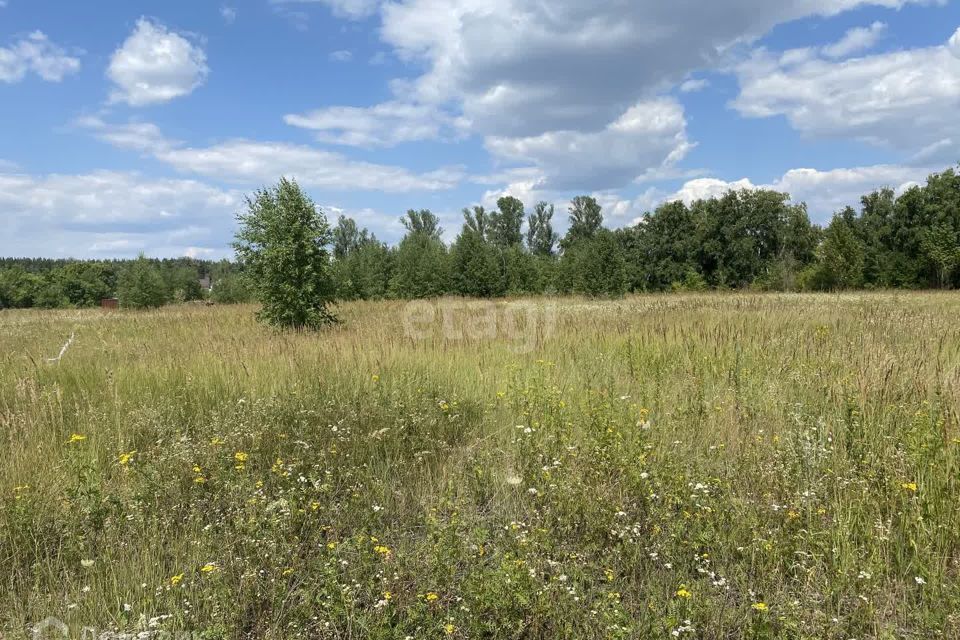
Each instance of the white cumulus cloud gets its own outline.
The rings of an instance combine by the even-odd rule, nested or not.
[[[955,162],[956,144],[960,141],[960,121],[956,116],[960,109],[960,35],[960,29],[944,45],[878,54],[841,61],[827,60],[812,52],[802,56],[783,56],[761,49],[737,69],[741,92],[732,104],[745,117],[785,116],[793,128],[811,136],[852,138],[914,154],[926,161]]]
[[[112,56],[107,74],[115,86],[111,94],[111,102],[123,102],[133,106],[142,106],[166,102],[189,94],[204,83],[209,71],[204,50],[186,36],[172,31],[163,25],[147,18],[140,18],[131,34]]]
[[[0,82],[15,83],[24,79],[28,73],[32,73],[49,82],[60,82],[68,75],[75,73],[80,70],[80,60],[70,55],[61,47],[55,44],[41,31],[36,31],[6,47],[0,47]]]

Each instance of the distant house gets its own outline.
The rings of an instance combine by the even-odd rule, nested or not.
[[[116,298],[102,298],[101,301],[101,308],[106,309],[115,309],[119,308],[119,300]]]
[[[199,282],[200,286],[203,291],[208,292],[212,290],[213,286],[213,282],[210,274],[206,274],[199,278]]]

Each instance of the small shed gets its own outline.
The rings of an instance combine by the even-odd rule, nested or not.
[[[101,301],[101,308],[106,309],[119,309],[119,300],[116,298],[102,298]]]

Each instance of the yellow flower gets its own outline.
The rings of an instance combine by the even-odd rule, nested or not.
[[[183,579],[184,575],[185,574],[181,573],[171,577],[170,580],[171,585],[174,586],[178,585]]]
[[[118,458],[119,464],[125,466],[129,464],[133,459],[137,452],[136,449],[128,452],[120,454]]]
[[[614,572],[610,569],[606,569],[605,572],[605,576],[608,582],[609,581],[613,581],[615,576],[614,577]]]
[[[287,576],[291,575],[294,571],[294,569],[292,568],[287,568],[282,572],[282,576]]]
[[[211,573],[217,571],[217,566],[212,563],[206,563],[200,570],[204,573]]]
[[[234,458],[236,462],[235,469],[239,470],[243,470],[245,467],[245,463],[248,459],[249,455],[245,452],[239,451],[234,454]]]
[[[434,602],[438,600],[439,599],[439,595],[435,592],[430,591],[432,592],[428,592],[425,596],[425,599],[429,602]]]
[[[444,632],[448,635],[452,635],[456,630],[456,626],[451,623],[449,623],[444,626]]]
[[[392,597],[392,593],[389,591],[387,591],[383,593],[383,599],[389,601]]]
[[[194,478],[193,482],[196,484],[203,484],[206,482],[206,478],[203,475],[199,475]]]
[[[378,545],[374,547],[374,551],[379,554],[383,556],[388,556],[391,554],[391,550],[386,546],[382,545]]]
[[[224,441],[220,438],[218,437],[214,437],[210,440],[210,444],[214,446],[218,446],[222,444],[223,444]]]
[[[337,545],[337,542],[333,541],[327,543],[327,548],[331,550],[335,549]]]
[[[371,375],[371,379],[373,382],[377,382],[380,380],[380,376],[376,374]]]
[[[763,612],[763,611],[767,611],[769,608],[767,604],[763,602],[757,602],[752,605],[752,609]]]
[[[675,595],[679,598],[688,599],[692,597],[692,593],[685,588],[686,587],[682,587],[677,590]]]
[[[913,482],[909,482],[907,483],[902,483],[901,486],[902,488],[911,492],[917,492],[918,488],[917,483]]]
[[[78,433],[72,433],[68,441],[68,444],[72,444],[86,440],[86,436]]]

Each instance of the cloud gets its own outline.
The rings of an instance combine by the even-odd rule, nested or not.
[[[185,36],[171,31],[161,24],[146,18],[140,18],[130,36],[112,56],[107,75],[115,85],[110,97],[111,102],[122,102],[134,106],[143,106],[165,102],[189,94],[204,83],[209,72],[204,51]]]
[[[90,131],[98,138],[119,147],[142,152],[178,170],[248,187],[274,183],[281,176],[297,179],[303,186],[345,191],[371,191],[388,192],[435,191],[451,189],[464,178],[463,170],[458,167],[447,167],[424,173],[415,173],[401,167],[353,160],[341,154],[303,145],[276,142],[236,139],[204,147],[197,147],[164,137],[158,127],[150,123],[108,124],[95,117],[76,120],[77,125]]]
[[[559,190],[576,189],[600,190],[620,187],[631,182],[650,169],[671,166],[684,157],[692,147],[686,136],[686,122],[682,106],[671,98],[659,98],[638,103],[628,109],[615,120],[598,131],[552,131],[535,136],[516,138],[491,136],[486,139],[486,149],[500,158],[529,162],[542,171],[545,187]]]
[[[8,47],[0,47],[0,82],[15,83],[24,79],[28,73],[32,73],[49,82],[60,82],[68,75],[78,72],[80,68],[80,60],[67,54],[64,49],[51,42],[43,32],[36,31],[20,39]]]
[[[827,16],[865,5],[899,8],[910,0],[798,0],[786,3],[766,0],[727,0],[704,3],[700,0],[609,2],[514,0],[398,0],[382,6],[382,36],[404,59],[427,64],[427,71],[412,84],[420,101],[459,100],[480,133],[502,136],[529,137],[552,131],[591,131],[607,125],[635,103],[685,78],[690,71],[715,66],[731,47],[766,34],[773,26],[807,16]]]
[[[371,16],[375,13],[381,4],[380,0],[270,0],[272,4],[280,6],[284,5],[307,4],[320,4],[328,7],[335,16],[356,20],[366,18]]]
[[[876,44],[886,31],[888,25],[878,21],[873,23],[868,27],[859,27],[848,30],[842,38],[837,42],[822,48],[823,55],[829,58],[841,58],[870,49]]]
[[[146,249],[153,255],[183,255],[189,246],[219,248],[219,255],[227,255],[226,247],[232,234],[234,214],[242,204],[241,193],[234,191],[225,191],[193,180],[149,178],[133,172],[97,171],[78,175],[51,174],[38,176],[19,173],[0,173],[0,209],[5,211],[8,230],[0,239],[0,255],[68,256],[87,257],[99,255],[131,255]]]
[[[318,140],[329,143],[362,147],[386,147],[419,140],[458,139],[462,137],[468,125],[462,118],[455,117],[434,105],[413,104],[399,101],[390,101],[370,107],[335,106],[302,114],[289,114],[283,119],[290,125],[315,131]]]
[[[697,79],[691,78],[682,83],[679,88],[682,93],[692,93],[700,91],[709,86],[709,81],[701,78]]]
[[[959,28],[945,45],[873,55],[837,62],[808,51],[805,55],[778,55],[762,49],[736,69],[741,91],[732,106],[743,115],[756,118],[784,115],[792,127],[809,136],[851,138],[921,156],[926,161],[954,162],[956,145],[960,138],[960,125],[956,115],[960,107],[960,32]]]
[[[353,58],[353,53],[348,50],[339,50],[329,53],[329,59],[334,62],[350,62]]]
[[[220,14],[222,18],[227,25],[232,24],[236,21],[238,14],[236,8],[227,5],[223,5],[220,9]]]

